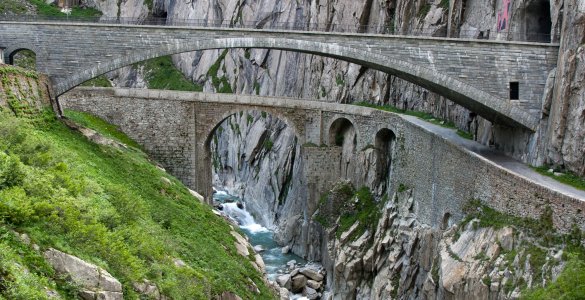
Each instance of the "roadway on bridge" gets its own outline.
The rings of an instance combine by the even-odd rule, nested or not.
[[[474,141],[468,140],[461,137],[452,129],[445,128],[422,120],[416,117],[406,115],[402,115],[403,118],[455,144],[504,169],[546,188],[585,202],[585,191],[580,190],[543,175],[535,171],[525,164],[489,147],[480,144]]]

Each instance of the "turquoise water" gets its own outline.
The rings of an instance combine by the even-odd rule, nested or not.
[[[294,259],[298,265],[307,263],[301,258],[293,254],[282,254],[281,247],[273,240],[273,232],[260,224],[256,223],[253,217],[245,209],[245,203],[243,203],[244,209],[238,208],[237,201],[241,202],[239,198],[220,191],[214,194],[213,199],[223,204],[223,211],[232,218],[239,224],[241,229],[245,232],[253,246],[259,245],[265,250],[260,253],[266,266],[267,276],[269,280],[275,280],[278,275],[286,268],[286,263]]]

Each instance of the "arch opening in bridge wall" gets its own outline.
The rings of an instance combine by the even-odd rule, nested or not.
[[[267,109],[247,109],[229,111],[221,117],[209,132],[205,144],[205,155],[209,160],[204,162],[210,189],[213,182],[213,173],[217,174],[216,179],[220,180],[221,184],[236,186],[241,181],[237,173],[248,167],[249,171],[256,170],[258,160],[262,157],[272,157],[273,153],[280,151],[282,147],[281,142],[291,135],[285,130],[290,130],[294,136],[293,145],[299,145],[300,137],[296,128],[289,118],[275,110]],[[238,151],[238,156],[226,157],[235,154],[219,153],[218,150],[225,151],[226,144],[221,146],[218,135],[230,129],[232,133],[245,135],[246,139],[241,140],[243,144],[235,147]],[[292,180],[292,167],[296,159],[301,159],[296,156],[296,146],[281,151],[292,151],[288,155],[290,170],[280,168],[279,172],[283,177],[283,184],[289,184]],[[285,190],[289,187],[282,186],[276,195],[278,201],[283,201],[287,194]],[[270,225],[274,220],[267,216],[258,216],[260,221]],[[260,211],[259,207],[251,207],[251,211]],[[267,187],[272,192],[274,187]],[[228,159],[223,162],[222,157]]]
[[[387,128],[382,128],[376,133],[375,140],[376,169],[376,173],[375,186],[382,184],[382,188],[384,193],[386,191],[388,179],[391,177],[392,171],[392,162],[394,158],[394,151],[396,136],[393,131]]]
[[[99,63],[66,78],[59,79],[55,86],[56,95],[60,95],[85,81],[122,67],[149,59],[167,55],[204,50],[242,48],[255,48],[274,49],[312,54],[343,60],[397,76],[445,97],[492,122],[514,126],[518,126],[533,130],[538,124],[536,117],[491,94],[459,80],[422,65],[418,65],[390,56],[343,46],[336,44],[280,38],[261,38],[246,37],[242,38],[205,39],[187,43],[177,43],[165,44],[159,48],[151,49]]]
[[[349,178],[353,174],[356,167],[356,151],[358,134],[353,122],[343,116],[334,120],[329,127],[329,146],[341,147],[340,173],[345,178]]]
[[[236,115],[243,114],[259,114],[263,118],[270,116],[270,117],[274,117],[284,122],[294,133],[297,139],[301,141],[300,137],[299,132],[295,126],[295,124],[286,116],[282,114],[279,110],[266,108],[268,109],[235,109],[229,110],[219,117],[217,119],[214,123],[208,125],[213,125],[207,133],[206,132],[205,147],[209,149],[214,136],[219,127],[231,117]]]
[[[352,145],[354,146],[357,145],[357,137],[355,129],[353,123],[349,119],[341,117],[335,120],[331,125],[329,129],[329,146],[335,146],[344,147]]]
[[[15,50],[14,50],[7,54],[7,59],[8,57],[7,63],[16,66],[35,71],[37,70],[37,62],[36,53],[32,50],[25,48],[20,48]]]

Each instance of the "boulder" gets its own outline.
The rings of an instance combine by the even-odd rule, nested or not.
[[[242,298],[235,294],[234,293],[225,291],[219,296],[215,298],[218,300],[242,300]]]
[[[309,268],[304,267],[306,268],[300,268],[300,273],[306,276],[306,277],[315,281],[323,281],[323,275],[321,274],[316,270]]]
[[[292,278],[291,289],[292,292],[294,293],[298,293],[302,292],[305,287],[307,283],[307,277],[301,274],[298,274]]]
[[[322,286],[322,282],[314,281],[316,280],[309,279],[307,282],[307,286],[315,290],[320,290]]]
[[[266,267],[261,255],[259,254],[255,254],[255,259],[254,263],[260,273],[265,273],[266,271]]]
[[[65,275],[82,288],[79,296],[84,299],[92,299],[114,300],[123,299],[122,288],[121,283],[106,271],[92,264],[86,262],[76,257],[54,249],[50,248],[43,254],[48,263],[52,265],[56,272],[60,274]]]
[[[277,282],[279,286],[287,289],[291,289],[291,278],[290,274],[286,274],[277,277],[276,282]]]
[[[237,252],[241,255],[245,257],[249,257],[248,244],[249,244],[247,240],[242,236],[238,233],[234,231],[231,231],[230,234],[236,238],[236,240],[235,244]]]
[[[281,253],[284,254],[288,254],[290,251],[290,246],[284,246],[283,248],[282,246]]]
[[[173,262],[176,267],[187,267],[187,265],[183,260],[176,258],[175,259],[174,257]]]
[[[318,292],[314,289],[310,288],[311,287],[306,286],[303,291],[303,295],[310,300],[314,300],[319,298],[320,296]]]
[[[133,287],[135,291],[150,298],[156,299],[160,299],[161,297],[160,292],[157,286],[149,281],[147,280],[142,281],[144,282],[139,282],[133,283]]]
[[[289,269],[293,269],[294,268],[296,264],[296,260],[292,260],[288,262],[286,263],[288,264],[286,264]]]
[[[161,177],[161,181],[164,183],[168,186],[172,185],[172,181],[169,179],[165,177]]]
[[[279,292],[280,300],[288,300],[290,299],[289,294],[289,290],[283,287],[282,286],[279,290]]]
[[[190,194],[194,197],[200,201],[200,203],[205,204],[205,199],[202,195],[195,191],[190,189],[188,189]]]

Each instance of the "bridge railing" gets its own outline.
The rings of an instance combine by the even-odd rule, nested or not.
[[[145,19],[133,18],[84,17],[58,16],[15,15],[0,15],[0,21],[35,22],[59,22],[82,23],[118,24],[135,25],[176,26],[211,28],[231,28],[300,31],[332,32],[343,33],[385,34],[403,36],[438,37],[443,37],[469,39],[493,39],[513,41],[524,41],[544,43],[557,42],[559,39],[558,35],[545,34],[541,33],[507,32],[493,33],[489,31],[469,30],[460,30],[448,36],[445,28],[439,30],[435,29],[416,30],[407,32],[396,31],[391,24],[364,25],[356,24],[314,23],[290,22],[277,22],[273,21],[263,22],[250,22],[240,21],[233,23],[227,23],[222,20],[162,18],[150,17]]]

